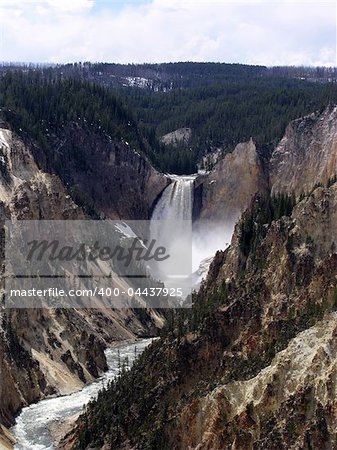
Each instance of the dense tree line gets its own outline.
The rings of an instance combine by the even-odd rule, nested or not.
[[[127,107],[131,109],[140,127],[145,131],[150,133],[154,143],[165,133],[184,127],[192,128],[192,139],[177,146],[169,145],[157,153],[158,165],[168,172],[185,173],[194,171],[202,155],[220,147],[227,151],[231,151],[237,143],[253,138],[257,145],[262,148],[272,149],[281,138],[289,121],[322,108],[337,101],[336,72],[333,68],[281,67],[271,68],[238,64],[185,62],[183,63],[151,64],[138,65],[98,64],[87,63],[66,67],[70,74],[75,69],[77,75],[112,88]],[[151,81],[146,89],[125,86],[125,77],[144,77]],[[119,84],[111,84],[111,80],[120,80]],[[323,83],[316,80],[327,81]]]
[[[167,172],[180,174],[194,172],[202,156],[218,147],[230,152],[238,142],[247,141],[251,136],[261,149],[272,149],[282,136],[288,123],[294,119],[337,102],[337,86],[334,82],[322,83],[300,79],[298,74],[322,75],[322,71],[303,68],[299,71],[294,68],[276,68],[272,70],[262,66],[248,66],[236,64],[193,63],[126,65],[80,63],[66,66],[42,67],[2,68],[0,80],[0,104],[2,108],[2,115],[18,129],[28,130],[46,148],[46,129],[54,131],[69,121],[85,121],[99,132],[103,132],[115,139],[124,139],[138,151],[148,157],[157,168]],[[182,127],[192,128],[192,136],[189,142],[183,142],[178,145],[164,145],[160,143],[160,136]],[[122,80],[127,76],[146,76],[154,80],[154,84],[146,88],[127,87],[109,80]],[[323,75],[334,74],[330,71],[324,71]]]
[[[17,71],[6,73],[0,80],[0,100],[2,117],[6,120],[18,131],[24,131],[43,145],[47,145],[46,137],[50,133],[55,133],[69,122],[79,122],[91,127],[94,131],[107,134],[113,139],[127,141],[138,150],[146,153],[150,149],[140,133],[132,116],[120,103],[112,93],[101,87],[74,79],[61,80],[45,76],[41,73],[32,71],[27,73]]]
[[[190,173],[196,170],[195,160],[189,150],[171,147],[167,148],[159,142],[152,128],[138,126],[129,108],[109,90],[97,84],[88,82],[78,78],[63,78],[52,70],[48,69],[24,71],[20,70],[4,72],[0,79],[0,95],[1,117],[9,123],[18,132],[24,132],[35,140],[47,154],[53,151],[50,147],[48,137],[49,133],[55,133],[71,121],[90,127],[93,131],[108,135],[113,140],[128,142],[131,147],[151,160],[152,164],[160,170],[178,173]]]
[[[248,140],[251,136],[259,146],[274,146],[282,136],[288,123],[294,119],[310,113],[318,109],[324,109],[328,104],[337,102],[337,89],[334,83],[323,84],[308,82],[300,80],[270,77],[257,77],[249,78],[245,77],[212,85],[186,89],[172,90],[168,92],[155,92],[143,89],[126,88],[121,91],[120,95],[132,109],[138,122],[147,128],[153,127],[158,137],[181,127],[188,127],[192,129],[192,140],[184,146],[191,149],[196,161],[202,155],[219,146],[230,152],[237,143]]]

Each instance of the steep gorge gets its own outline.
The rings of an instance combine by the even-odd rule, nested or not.
[[[55,152],[55,159],[46,161],[43,150],[37,143],[24,133],[20,136],[11,130],[9,124],[3,123],[0,132],[0,187],[1,219],[52,219],[77,220],[92,217],[106,217],[147,218],[155,198],[166,185],[167,180],[152,168],[148,162],[125,143],[112,141],[74,123],[65,128],[62,135],[55,135],[50,138]],[[135,310],[64,310],[2,309],[0,336],[0,372],[1,376],[0,395],[0,422],[7,426],[13,423],[13,417],[21,407],[50,394],[65,394],[80,388],[87,382],[95,378],[106,369],[104,350],[109,343],[115,341],[156,334],[163,323],[161,315],[151,311],[140,314]],[[76,140],[87,166],[79,166],[76,159],[70,152]],[[97,198],[94,210],[92,197]],[[1,287],[3,292],[4,282],[2,278]],[[3,255],[1,262],[3,268]]]
[[[98,403],[93,405],[87,417],[78,423],[75,435],[83,449],[92,444],[99,447],[154,449],[175,448],[269,448],[277,441],[279,447],[320,445],[326,435],[328,449],[336,439],[334,392],[334,325],[336,302],[336,222],[337,190],[335,181],[336,169],[337,109],[330,109],[292,122],[267,163],[253,141],[240,144],[217,164],[211,173],[195,180],[193,218],[216,220],[233,225],[244,210],[248,208],[236,227],[230,248],[217,254],[211,266],[208,278],[194,299],[194,312],[178,314],[167,327],[164,338],[153,345],[131,372],[101,395]],[[44,147],[25,132],[15,134],[5,122],[0,131],[0,184],[1,218],[34,219],[132,218],[148,219],[155,204],[158,208],[166,195],[180,195],[179,182],[173,182],[156,202],[170,180],[152,168],[148,160],[127,142],[96,131],[82,119],[68,122],[56,131],[45,130],[48,146]],[[136,310],[119,311],[55,310],[11,310],[1,313],[2,326],[0,337],[1,366],[0,419],[6,425],[12,424],[14,414],[23,406],[51,393],[62,394],[79,388],[107,369],[103,351],[112,341],[156,334],[163,324],[163,317],[153,310],[139,315]],[[296,194],[297,206],[285,216],[276,213],[268,191],[277,194]],[[298,346],[307,344],[301,362],[296,362]],[[321,372],[321,383],[310,375],[318,365]],[[63,447],[71,448],[74,435]],[[301,426],[303,414],[308,420]],[[283,358],[289,361],[284,370]],[[101,419],[101,406],[106,413]],[[286,415],[290,406],[293,415]],[[181,195],[181,207],[186,199]],[[307,372],[299,370],[301,364]]]
[[[296,194],[296,206],[286,210],[280,206],[286,197],[272,197],[263,189],[252,190],[247,200],[250,205],[236,226],[230,247],[215,256],[206,281],[194,298],[194,310],[179,312],[167,327],[163,338],[154,344],[126,375],[101,394],[79,421],[73,433],[66,438],[60,448],[167,449],[230,449],[336,448],[337,420],[335,395],[336,373],[336,348],[335,344],[337,291],[336,217],[337,205],[336,160],[335,109],[329,108],[322,113],[299,120],[289,125],[285,137],[273,152],[269,169],[263,181],[275,194]]]

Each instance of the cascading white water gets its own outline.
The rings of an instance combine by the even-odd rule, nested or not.
[[[172,182],[164,191],[155,208],[152,215],[152,221],[161,220],[192,220],[193,194],[193,183],[196,176],[178,176],[172,175],[171,178]]]
[[[191,284],[189,278],[192,272],[192,229],[193,187],[194,180],[196,176],[181,176],[171,175],[171,184],[165,189],[154,210],[151,218],[150,231],[151,239],[155,240],[157,245],[165,248],[170,258],[152,268],[151,272],[154,277],[164,282],[165,286],[169,288],[176,288],[181,287],[185,297],[190,292]]]
[[[168,249],[172,248],[172,234],[176,238],[179,234],[178,226],[185,220],[192,220],[194,181],[197,175],[185,176],[170,175],[172,182],[164,191],[155,208],[151,220],[151,237],[157,240]],[[191,272],[192,276],[191,283],[194,288],[198,288],[201,281],[206,275],[210,264],[216,251],[227,247],[234,229],[234,223],[230,223],[226,224],[220,221],[204,220],[199,219],[197,223],[193,225],[193,235],[191,241]],[[177,241],[176,247],[181,246],[180,255],[189,251],[188,245],[182,246],[182,242]],[[163,266],[165,270],[174,272],[173,268]],[[181,236],[186,236],[186,227],[182,231]]]
[[[83,411],[83,406],[96,397],[101,388],[114,378],[119,375],[121,365],[131,365],[136,357],[152,342],[152,339],[144,339],[134,342],[136,343],[125,342],[107,350],[105,352],[109,369],[100,379],[85,386],[82,390],[66,396],[42,400],[36,403],[24,408],[16,420],[16,424],[11,430],[17,442],[14,447],[15,450],[53,450],[57,447],[53,441],[52,434],[59,434],[52,432],[65,425],[69,421],[73,422]]]

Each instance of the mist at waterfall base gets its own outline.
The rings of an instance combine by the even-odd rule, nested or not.
[[[234,229],[235,222],[226,223],[214,221],[202,220],[193,225],[192,238],[192,267],[193,273],[200,272],[200,275],[206,275],[205,271],[218,250],[225,250],[230,244]]]

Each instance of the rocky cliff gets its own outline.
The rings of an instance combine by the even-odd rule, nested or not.
[[[284,136],[271,154],[270,161],[262,152],[258,151],[253,141],[239,144],[231,153],[227,154],[219,160],[210,173],[198,177],[195,183],[195,196],[194,219],[209,219],[218,221],[235,223],[242,213],[249,205],[255,194],[263,194],[270,190],[275,195],[282,193],[299,197],[303,194],[308,194],[318,185],[325,186],[335,179],[337,174],[337,107],[329,106],[324,110],[293,121],[288,126]]]
[[[57,150],[45,162],[42,154],[35,153],[44,170],[58,174],[62,181],[69,187],[69,191],[75,200],[81,204],[85,204],[90,211],[98,214],[102,213],[107,217],[115,219],[149,219],[153,203],[168,183],[168,179],[154,169],[146,158],[142,156],[126,141],[114,141],[107,135],[95,133],[87,126],[80,125],[76,123],[70,123],[57,133],[49,138],[53,148]]]
[[[195,185],[195,200],[194,217],[197,219],[219,221],[229,223],[235,223],[241,214],[249,205],[254,194],[265,191],[267,187],[267,176],[254,143],[251,139],[249,142],[238,144],[232,152],[227,154],[218,162],[210,173],[197,179]]]
[[[326,185],[330,179],[336,176],[337,170],[337,107],[329,107],[321,113],[317,112],[303,118],[294,121],[290,123],[283,138],[273,153],[270,163],[270,182],[273,192],[280,192],[295,193],[298,197],[303,193],[309,193],[315,185],[320,184]]]
[[[152,169],[149,163],[137,154],[126,144],[117,144],[104,138],[95,142],[93,134],[71,124],[61,137],[53,137],[56,155],[54,159],[44,160],[42,150],[26,136],[21,137],[7,128],[0,129],[0,186],[1,218],[32,219],[83,219],[93,212],[91,199],[98,197],[94,212],[110,217],[125,216],[135,218],[138,212],[143,219],[147,217],[153,201],[166,184],[165,178]],[[14,414],[23,406],[51,394],[65,394],[80,388],[107,368],[104,353],[105,346],[116,340],[133,339],[137,336],[156,334],[162,323],[162,318],[153,311],[140,315],[137,311],[40,309],[2,310],[0,334],[0,421],[7,426],[12,423]],[[87,165],[83,167],[77,164],[74,156],[69,155],[70,150],[74,151],[76,138],[78,147],[85,156]],[[60,165],[67,169],[60,172]],[[117,176],[124,177],[124,183]],[[140,202],[141,192],[145,193]],[[0,285],[3,291],[3,279]]]
[[[257,198],[237,226],[230,250],[218,253],[211,267],[208,279],[194,300],[194,310],[177,316],[175,325],[167,330],[166,338],[153,345],[125,378],[120,380],[101,396],[99,400],[77,424],[77,448],[101,447],[124,449],[128,448],[197,449],[316,448],[332,448],[330,444],[336,442],[337,422],[334,385],[336,354],[334,339],[336,326],[337,256],[334,250],[337,236],[334,224],[336,217],[337,183],[327,188],[318,188],[310,195],[297,204],[289,215],[280,217],[275,208],[272,216],[265,220],[266,198]],[[73,448],[68,439],[61,448]],[[105,417],[99,414],[104,409]],[[96,418],[100,415],[99,426]]]
[[[219,449],[224,448],[246,449],[293,448],[333,448],[336,438],[335,394],[333,384],[336,355],[334,340],[336,324],[336,276],[337,272],[335,212],[337,195],[337,187],[335,183],[330,189],[319,188],[297,205],[289,218],[283,217],[271,223],[255,245],[253,236],[248,258],[242,252],[243,227],[238,225],[231,248],[215,260],[208,282],[214,297],[214,282],[218,285],[217,296],[227,285],[224,304],[207,324],[200,336],[210,335],[203,346],[207,362],[212,368],[207,384],[202,389],[201,399],[194,391],[188,403],[181,402],[182,415],[177,436],[185,436],[169,448]],[[258,221],[260,207],[256,203],[254,217]],[[191,439],[183,432],[185,426],[189,427]],[[209,350],[211,345],[218,345],[218,351]],[[200,345],[200,337],[194,341]]]

